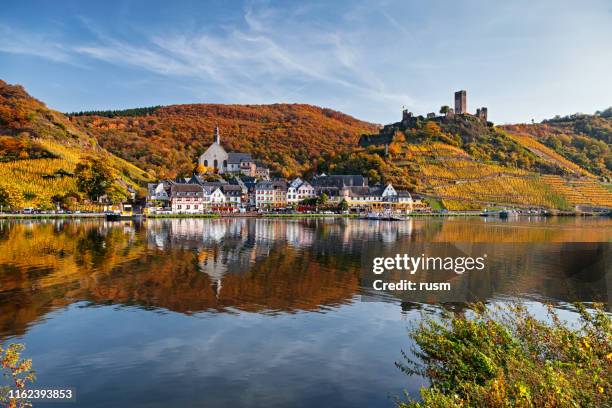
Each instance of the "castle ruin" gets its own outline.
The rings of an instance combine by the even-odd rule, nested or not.
[[[467,94],[465,90],[459,90],[461,91],[456,91],[454,95],[455,97],[455,108],[454,110],[456,114],[463,114],[467,113]]]
[[[476,115],[477,117],[484,121],[487,121],[488,112],[487,107],[482,107],[478,109],[477,108]]]

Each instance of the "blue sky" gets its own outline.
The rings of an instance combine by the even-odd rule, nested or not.
[[[400,120],[402,105],[420,114],[438,110],[443,103],[451,105],[453,90],[468,90],[468,110],[474,112],[478,106],[489,106],[489,117],[497,123],[522,122],[581,111],[589,113],[612,105],[612,2],[606,0],[425,1],[407,0],[369,1],[115,1],[3,1],[0,17],[0,79],[24,85],[30,93],[60,111],[122,108],[180,103],[264,103],[287,102],[309,103],[336,109],[379,124]]]

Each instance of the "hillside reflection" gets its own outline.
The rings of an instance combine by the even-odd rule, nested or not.
[[[367,254],[398,251],[411,245],[428,242],[610,242],[611,220],[593,220],[584,225],[576,220],[526,220],[513,224],[476,219],[437,220],[433,219],[417,219],[397,223],[328,219],[285,220],[263,219],[174,219],[170,220],[149,220],[142,224],[95,221],[52,221],[0,222],[0,336],[20,334],[51,311],[82,300],[97,304],[133,305],[146,308],[190,314],[204,311],[221,312],[294,313],[298,311],[321,311],[354,301],[371,282],[360,273],[362,258]],[[538,293],[563,299],[572,288],[566,288],[541,270],[549,265],[519,253],[512,253],[505,257],[507,266],[479,275],[447,278],[461,280],[457,286],[466,294],[475,293],[485,299],[500,291],[508,292],[510,287],[535,288]],[[590,286],[584,290],[606,290],[606,285],[598,289]]]

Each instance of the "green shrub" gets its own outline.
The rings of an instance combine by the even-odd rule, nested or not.
[[[610,316],[598,305],[590,312],[581,304],[575,305],[580,317],[577,328],[562,322],[553,308],[548,307],[548,321],[539,321],[521,304],[489,308],[477,304],[471,315],[448,313],[443,315],[442,320],[426,319],[410,334],[417,346],[413,351],[415,358],[402,351],[404,360],[395,364],[407,375],[417,374],[430,379],[430,387],[421,389],[421,401],[398,401],[399,407],[595,407],[612,406],[612,337]]]

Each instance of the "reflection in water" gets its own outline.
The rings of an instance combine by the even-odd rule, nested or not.
[[[478,218],[417,218],[398,223],[339,219],[150,219],[144,223],[91,221],[44,221],[0,222],[0,336],[4,339],[21,336],[35,354],[38,350],[39,376],[44,380],[79,386],[86,405],[155,406],[141,397],[149,392],[160,406],[175,405],[248,405],[390,406],[387,393],[399,394],[404,386],[416,392],[421,380],[402,378],[392,366],[405,342],[406,320],[418,319],[417,309],[438,310],[438,305],[425,306],[403,295],[372,293],[368,274],[364,274],[362,262],[373,254],[406,252],[430,243],[450,243],[453,251],[469,252],[480,246],[498,257],[489,272],[446,277],[466,300],[492,300],[518,294],[566,301],[580,295],[608,301],[611,282],[603,282],[593,259],[601,259],[612,236],[611,219],[523,219],[511,222]],[[162,379],[172,386],[193,391],[182,404],[173,394],[156,389]],[[239,402],[227,398],[238,387],[248,387],[249,399]],[[195,358],[212,363],[210,370],[191,367]],[[109,388],[121,388],[121,395],[101,397]],[[256,375],[259,380],[243,378],[236,367]],[[199,382],[197,386],[184,376],[188,369]],[[131,394],[122,388],[125,382],[139,391]],[[493,242],[516,243],[503,246],[485,247]],[[93,366],[105,375],[91,377]],[[206,396],[194,391],[206,385]],[[376,346],[382,338],[386,346],[383,351]],[[76,379],[85,374],[91,385]],[[551,253],[548,243],[559,243]],[[578,247],[571,242],[592,243]],[[279,377],[286,388],[279,391]]]
[[[103,304],[122,304],[165,309],[183,313],[235,309],[268,313],[323,309],[351,302],[360,291],[361,260],[364,254],[379,256],[386,252],[420,253],[428,242],[452,242],[455,249],[476,246],[465,241],[482,242],[480,253],[499,253],[498,263],[478,274],[448,275],[456,288],[464,288],[466,300],[482,299],[498,293],[506,294],[525,293],[530,290],[561,300],[568,296],[562,281],[575,275],[588,282],[588,272],[581,269],[602,248],[594,242],[585,259],[584,246],[575,249],[568,243],[560,247],[565,255],[560,268],[552,261],[561,259],[556,253],[551,257],[534,249],[542,242],[577,241],[610,242],[611,221],[604,219],[583,220],[576,218],[530,221],[511,223],[478,219],[417,219],[399,223],[324,219],[286,220],[244,219],[193,219],[149,220],[145,224],[59,221],[11,223],[0,223],[0,317],[2,333],[22,333],[26,326],[54,308],[82,300]],[[369,289],[371,274],[361,277],[361,284]],[[491,245],[490,242],[507,242],[511,237],[518,245]],[[433,278],[422,273],[423,280]],[[605,294],[607,288],[598,288]]]

